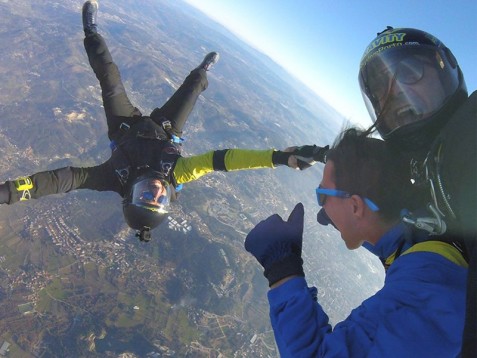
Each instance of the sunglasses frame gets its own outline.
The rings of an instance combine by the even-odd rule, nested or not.
[[[325,204],[327,195],[328,196],[332,196],[340,198],[349,198],[353,195],[349,193],[348,192],[336,189],[332,189],[322,188],[321,185],[320,186],[316,188],[316,192],[317,200],[319,205],[322,206]],[[374,212],[379,211],[379,207],[371,200],[367,198],[363,198],[364,201],[370,209]]]

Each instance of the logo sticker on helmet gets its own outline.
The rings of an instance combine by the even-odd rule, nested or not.
[[[403,42],[405,34],[407,33],[393,33],[389,34],[386,34],[375,39],[366,49],[364,55],[365,56],[371,51],[376,48],[386,44],[398,42]]]

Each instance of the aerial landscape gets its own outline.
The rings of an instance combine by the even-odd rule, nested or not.
[[[354,307],[382,286],[383,274],[379,261],[362,249],[348,252],[337,232],[316,222],[317,205],[315,191],[321,177],[322,165],[316,165],[303,173],[286,168],[230,173],[213,173],[184,186],[165,223],[155,230],[150,243],[139,242],[123,220],[120,197],[116,193],[81,190],[22,203],[12,206],[2,205],[0,212],[0,348],[0,355],[14,357],[278,357],[268,316],[267,285],[260,266],[242,247],[247,233],[259,222],[275,212],[285,217],[298,201],[305,205],[304,261],[308,282],[317,286],[320,298],[333,323],[345,318]],[[209,87],[200,97],[185,128],[184,156],[225,148],[268,149],[307,144],[330,145],[345,121],[337,112],[258,50],[253,49],[197,10],[181,1],[140,2],[133,12],[124,10],[137,3],[131,0],[101,1],[98,24],[120,69],[130,99],[144,114],[163,104],[208,51],[218,51],[222,58],[209,74]],[[80,1],[67,0],[47,3],[1,2],[0,97],[0,182],[36,172],[67,166],[92,166],[104,162],[110,155],[105,118],[99,86],[84,52]]]

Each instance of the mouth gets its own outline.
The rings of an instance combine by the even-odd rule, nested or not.
[[[414,113],[414,109],[410,106],[406,106],[401,108],[396,111],[396,114],[400,117],[410,114],[412,114]]]
[[[414,107],[410,106],[406,106],[401,108],[397,111],[397,115],[401,117],[402,116],[412,115],[415,116],[419,115],[415,109]]]
[[[402,107],[395,112],[396,116],[394,120],[395,124],[396,125],[400,127],[401,126],[411,123],[415,122],[420,119],[421,119],[422,115],[422,114],[415,106],[411,106],[407,105],[407,106]]]

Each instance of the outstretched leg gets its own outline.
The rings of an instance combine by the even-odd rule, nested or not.
[[[199,96],[208,86],[207,74],[205,73],[219,60],[219,54],[214,52],[207,54],[201,64],[190,73],[186,78],[183,83],[168,101],[160,108],[154,109],[150,116],[156,123],[160,124],[166,121],[170,121],[171,127],[170,132],[176,136],[181,137],[183,127]]]
[[[120,76],[118,68],[114,62],[105,42],[102,36],[97,33],[96,17],[98,6],[97,0],[89,0],[84,3],[82,11],[83,22],[83,26],[85,34],[84,45],[91,66],[96,76],[99,81],[102,92],[103,103],[107,120],[108,130],[108,136],[111,140],[115,133],[119,130],[121,123],[126,122],[130,123],[132,117],[141,116],[141,112],[137,108],[133,106],[128,98]]]

